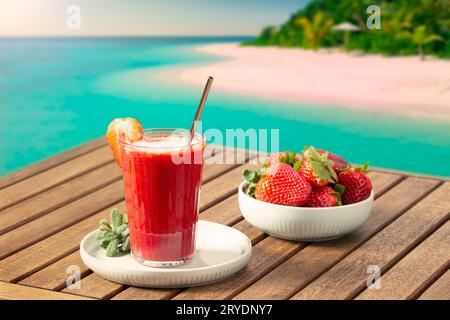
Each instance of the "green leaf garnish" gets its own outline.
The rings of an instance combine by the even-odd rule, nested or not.
[[[100,246],[105,249],[106,249],[105,254],[109,257],[113,257],[130,252],[130,242],[128,222],[127,215],[122,213],[119,209],[115,208],[111,210],[110,216],[111,220],[111,225],[107,220],[103,219],[99,222],[99,227],[98,231],[96,235],[96,239],[100,242]]]

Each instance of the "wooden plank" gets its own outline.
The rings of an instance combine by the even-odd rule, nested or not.
[[[403,181],[388,192],[377,198],[374,204],[372,214],[366,223],[350,235],[333,241],[321,242],[311,244],[263,278],[237,296],[236,299],[287,299],[327,270],[376,233],[394,220],[438,184],[433,180],[426,180],[419,184],[417,178],[411,178]],[[391,183],[389,179],[373,179],[375,190],[382,190]]]
[[[239,150],[227,148],[224,147],[222,152],[219,153],[215,156],[205,160],[205,164],[210,168],[210,180],[212,180],[225,172],[229,171],[243,164],[248,161],[249,157],[248,153]]]
[[[112,300],[167,300],[171,298],[179,292],[181,291],[177,289],[150,289],[134,287],[131,287],[121,292],[112,298]]]
[[[86,143],[74,148],[67,151],[62,152],[56,155],[43,160],[33,164],[27,166],[17,171],[11,173],[5,176],[0,177],[0,189],[1,189],[7,186],[18,182],[39,173],[77,157],[92,151],[106,145],[106,140],[103,138],[99,138]]]
[[[111,152],[108,147],[103,147],[73,159],[26,179],[4,188],[0,191],[0,209],[2,209],[12,205],[18,202],[41,192],[79,175],[94,169],[110,161],[113,161]]]
[[[9,281],[18,281],[54,262],[75,251],[84,235],[96,228],[100,219],[107,217],[111,208],[108,208],[86,219],[81,222],[51,236],[0,261],[0,268],[3,272],[0,275],[0,280]],[[229,181],[226,174],[214,180],[211,183],[221,180],[224,182]],[[117,207],[124,211],[125,205],[123,201],[111,207]],[[203,189],[202,197],[208,196],[208,188]],[[212,206],[204,201],[206,206]],[[222,198],[222,194],[217,194]],[[213,198],[211,201],[215,201]]]
[[[123,201],[90,217],[68,228],[30,246],[0,261],[0,281],[16,282],[28,276],[44,267],[49,265],[55,262],[78,249],[81,240],[86,234],[97,228],[99,219],[108,217],[111,209],[116,207],[124,211],[125,205]]]
[[[124,198],[123,193],[123,185],[122,181],[117,181],[86,196],[56,210],[8,232],[4,234],[0,235],[0,258],[3,258],[16,252],[59,231],[88,217],[103,209],[111,206]]]
[[[200,219],[210,221],[227,225],[232,225],[236,223],[243,218],[239,210],[238,201],[238,196],[236,192],[235,194],[201,213]]]
[[[433,231],[449,219],[450,213],[449,209],[450,205],[450,183],[447,182],[441,186],[361,246],[308,286],[293,297],[295,299],[351,299],[364,290],[369,275],[367,269],[369,265],[377,265],[383,274]]]
[[[85,266],[80,256],[80,252],[78,250],[72,253],[41,270],[20,281],[19,284],[20,284],[58,291],[66,287],[66,282],[69,275],[68,275],[67,271],[70,266],[78,266],[80,269],[80,276],[82,277],[92,272]]]
[[[0,211],[0,216],[2,220],[2,225],[0,225],[0,234],[4,233],[19,226],[38,218],[54,210],[105,186],[121,178],[122,173],[119,167],[115,163],[111,162],[96,169],[41,193]]]
[[[257,243],[253,248],[252,258],[247,266],[242,270],[233,276],[218,283],[202,287],[189,288],[173,298],[179,300],[185,299],[189,300],[200,299],[210,300],[225,299],[229,299],[234,296],[253,283],[275,268],[284,261],[303,248],[306,244],[301,245],[297,243],[269,237]]]
[[[389,173],[384,173],[374,172],[372,171],[368,173],[368,175],[371,180],[375,195],[375,199],[376,198],[380,196],[399,183],[404,177],[395,174]]]
[[[246,165],[240,166],[222,175],[218,178],[213,180],[202,187],[202,195],[200,201],[200,210],[202,211],[218,203],[237,192],[237,188],[242,181],[242,174],[243,170],[248,169],[255,169],[257,165],[247,164]]]
[[[91,299],[79,296],[36,288],[20,285],[8,283],[0,282],[0,300],[91,300]]]
[[[419,298],[419,300],[450,300],[450,270],[449,270],[434,283],[426,290],[425,290]]]
[[[450,265],[450,222],[447,222],[422,243],[412,251],[385,274],[381,276],[381,285],[379,289],[367,289],[356,298],[358,300],[407,300],[414,299],[440,275],[448,269]]]
[[[126,286],[122,284],[113,282],[105,279],[101,277],[94,273],[92,273],[80,280],[79,288],[75,287],[71,288],[65,288],[61,291],[65,293],[70,293],[76,295],[100,299],[107,299],[111,297],[124,290]]]
[[[405,171],[394,169],[389,169],[378,167],[376,167],[370,166],[370,170],[376,172],[385,173],[389,173],[401,175],[410,177],[414,177],[444,181],[449,181],[450,177],[425,174],[412,172]]]

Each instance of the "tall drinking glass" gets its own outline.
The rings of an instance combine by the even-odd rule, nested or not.
[[[144,131],[144,138],[140,141],[132,143],[120,141],[125,194],[128,217],[132,255],[142,264],[154,267],[164,267],[180,265],[192,259],[195,249],[195,234],[198,217],[200,188],[201,184],[203,160],[203,152],[205,148],[205,141],[203,135],[197,134],[193,137],[192,145],[188,146],[189,131],[178,129],[150,129]]]

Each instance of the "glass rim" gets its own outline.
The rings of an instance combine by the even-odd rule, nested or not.
[[[165,131],[174,132],[174,131],[187,134],[191,133],[189,132],[191,131],[186,129],[180,128],[145,128],[147,129],[143,129],[144,135],[144,137],[146,132],[157,131]],[[123,140],[119,137],[119,145],[121,144],[135,148],[154,149],[159,149],[162,147],[160,146],[139,146],[134,143],[135,142],[130,142]],[[203,143],[205,140],[205,135],[197,132],[194,133],[194,138],[198,137],[202,138],[197,142],[192,142],[190,146],[193,146]],[[189,147],[188,145],[184,145],[186,146],[172,146],[164,147],[164,149],[179,149]],[[192,140],[195,141],[194,139]]]

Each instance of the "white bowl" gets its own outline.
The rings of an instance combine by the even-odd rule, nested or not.
[[[264,202],[253,198],[247,195],[244,191],[248,183],[242,182],[238,189],[240,210],[245,219],[252,225],[257,228],[272,236],[283,239],[301,241],[323,241],[338,238],[352,232],[365,223],[371,214],[374,195],[373,190],[367,199],[357,203],[335,207],[314,208],[308,207],[297,207],[280,205]]]

